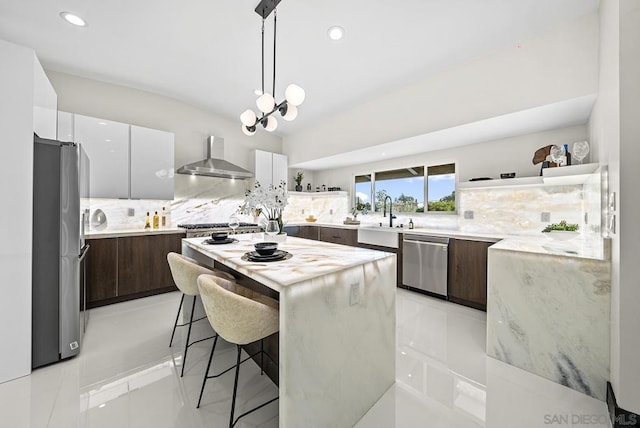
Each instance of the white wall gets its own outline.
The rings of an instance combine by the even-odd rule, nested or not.
[[[608,189],[617,194],[617,231],[611,236],[612,266],[611,351],[611,381],[620,407],[640,414],[640,337],[637,332],[640,321],[640,290],[637,279],[640,275],[640,267],[637,262],[637,255],[640,251],[640,230],[637,226],[637,220],[640,216],[640,202],[637,189],[640,178],[638,163],[640,156],[640,128],[638,118],[640,112],[640,2],[633,0],[610,1],[606,0],[600,2],[600,63],[598,99],[594,107],[589,126],[592,147],[603,165],[608,165]]]
[[[462,182],[474,177],[481,177],[485,176],[499,178],[499,174],[503,172],[516,172],[517,177],[534,176],[540,175],[540,164],[534,166],[531,162],[535,151],[539,148],[551,144],[569,144],[570,148],[573,142],[586,139],[588,134],[586,126],[575,126],[566,128],[460,147],[430,152],[373,163],[364,164],[337,169],[314,172],[314,180],[319,184],[325,184],[329,186],[338,186],[345,190],[352,190],[353,176],[374,172],[413,166],[436,165],[455,162],[458,181]]]
[[[284,138],[284,151],[289,157],[290,165],[364,147],[398,140],[531,108],[596,93],[598,81],[598,16],[593,14],[529,40],[521,41],[522,48],[503,49],[478,60],[417,82],[407,82],[406,86],[371,100],[351,110],[339,112],[334,116],[296,134]]]
[[[31,297],[32,231],[33,143],[34,51],[0,40],[0,115],[0,143],[3,161],[0,171],[0,193],[9,206],[3,206],[0,212],[0,383],[29,374],[31,369]]]
[[[638,195],[640,148],[640,3],[636,0],[620,0],[620,145],[619,158],[620,162],[618,219],[620,264],[619,269],[619,352],[617,356],[619,367],[619,377],[615,386],[619,405],[640,415],[640,336],[637,331],[640,324],[640,288],[637,281],[640,276],[640,267],[638,263],[638,255],[640,251],[640,229],[637,224],[640,217],[640,199]]]

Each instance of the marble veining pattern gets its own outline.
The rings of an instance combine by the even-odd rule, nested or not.
[[[286,242],[280,243],[278,248],[290,253],[294,256],[287,260],[275,262],[252,262],[241,259],[246,252],[254,251],[254,243],[264,241],[263,234],[242,234],[236,236],[239,242],[225,245],[207,245],[202,242],[207,238],[191,238],[183,240],[183,245],[189,247],[250,277],[279,292],[284,288],[296,283],[381,259],[388,258],[395,260],[395,254],[317,241],[288,237]]]
[[[352,427],[395,382],[396,305],[396,258],[394,254],[290,237],[280,248],[293,254],[292,259],[268,263],[255,263],[242,260],[242,255],[253,248],[253,244],[261,234],[238,235],[239,243],[213,246],[202,244],[203,238],[183,239],[183,253],[209,265],[215,260],[279,292],[280,312],[279,353],[279,427]]]
[[[489,251],[488,274],[487,335],[487,355],[604,401],[606,382],[609,378],[610,301],[610,265],[608,261],[574,257],[558,257],[549,255],[503,250],[492,247]]]
[[[469,232],[476,231],[533,235],[538,234],[550,222],[541,222],[541,212],[549,212],[551,216],[551,222],[558,222],[563,219],[570,223],[578,223],[584,230],[583,199],[583,185],[572,185],[568,186],[538,186],[518,188],[462,189],[458,192],[458,212],[474,211],[474,219],[464,219],[464,215],[459,217],[459,226],[461,230]]]
[[[395,379],[395,327],[396,323],[395,258],[387,257],[369,263],[311,279],[284,289],[280,295],[281,326],[280,343],[280,427],[352,427],[393,384]],[[355,283],[359,288],[357,302],[352,301],[351,288]]]

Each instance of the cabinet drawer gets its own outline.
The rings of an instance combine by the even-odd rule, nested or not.
[[[326,227],[319,227],[319,240],[322,241],[351,246],[356,246],[357,242],[357,231],[354,229],[346,229]]]

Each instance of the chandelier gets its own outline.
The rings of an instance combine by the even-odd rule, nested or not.
[[[262,18],[262,26],[261,30],[262,44],[262,83],[261,94],[256,101],[257,106],[261,114],[259,117],[253,110],[248,109],[239,116],[242,123],[242,130],[244,134],[250,136],[255,134],[258,125],[262,125],[265,130],[271,132],[277,128],[278,124],[274,114],[277,110],[285,121],[293,121],[297,116],[297,107],[305,100],[305,92],[301,87],[295,84],[290,84],[285,91],[285,100],[279,103],[275,102],[276,58],[276,35],[277,13],[276,8],[281,0],[262,0],[258,5],[255,10]],[[273,17],[274,28],[273,51],[273,74],[272,93],[265,92],[264,80],[265,74],[264,47],[265,46],[264,35],[264,27],[266,18],[274,11]]]

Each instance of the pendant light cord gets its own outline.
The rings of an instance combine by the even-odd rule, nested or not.
[[[276,70],[276,33],[277,13],[277,9],[274,9],[274,36],[273,57],[273,79],[272,90],[272,94],[275,99],[275,92]]]
[[[262,39],[262,84],[261,91],[262,89],[262,94],[264,94],[264,26],[265,20],[263,17],[262,22],[262,30],[261,28],[262,35],[261,33]]]

